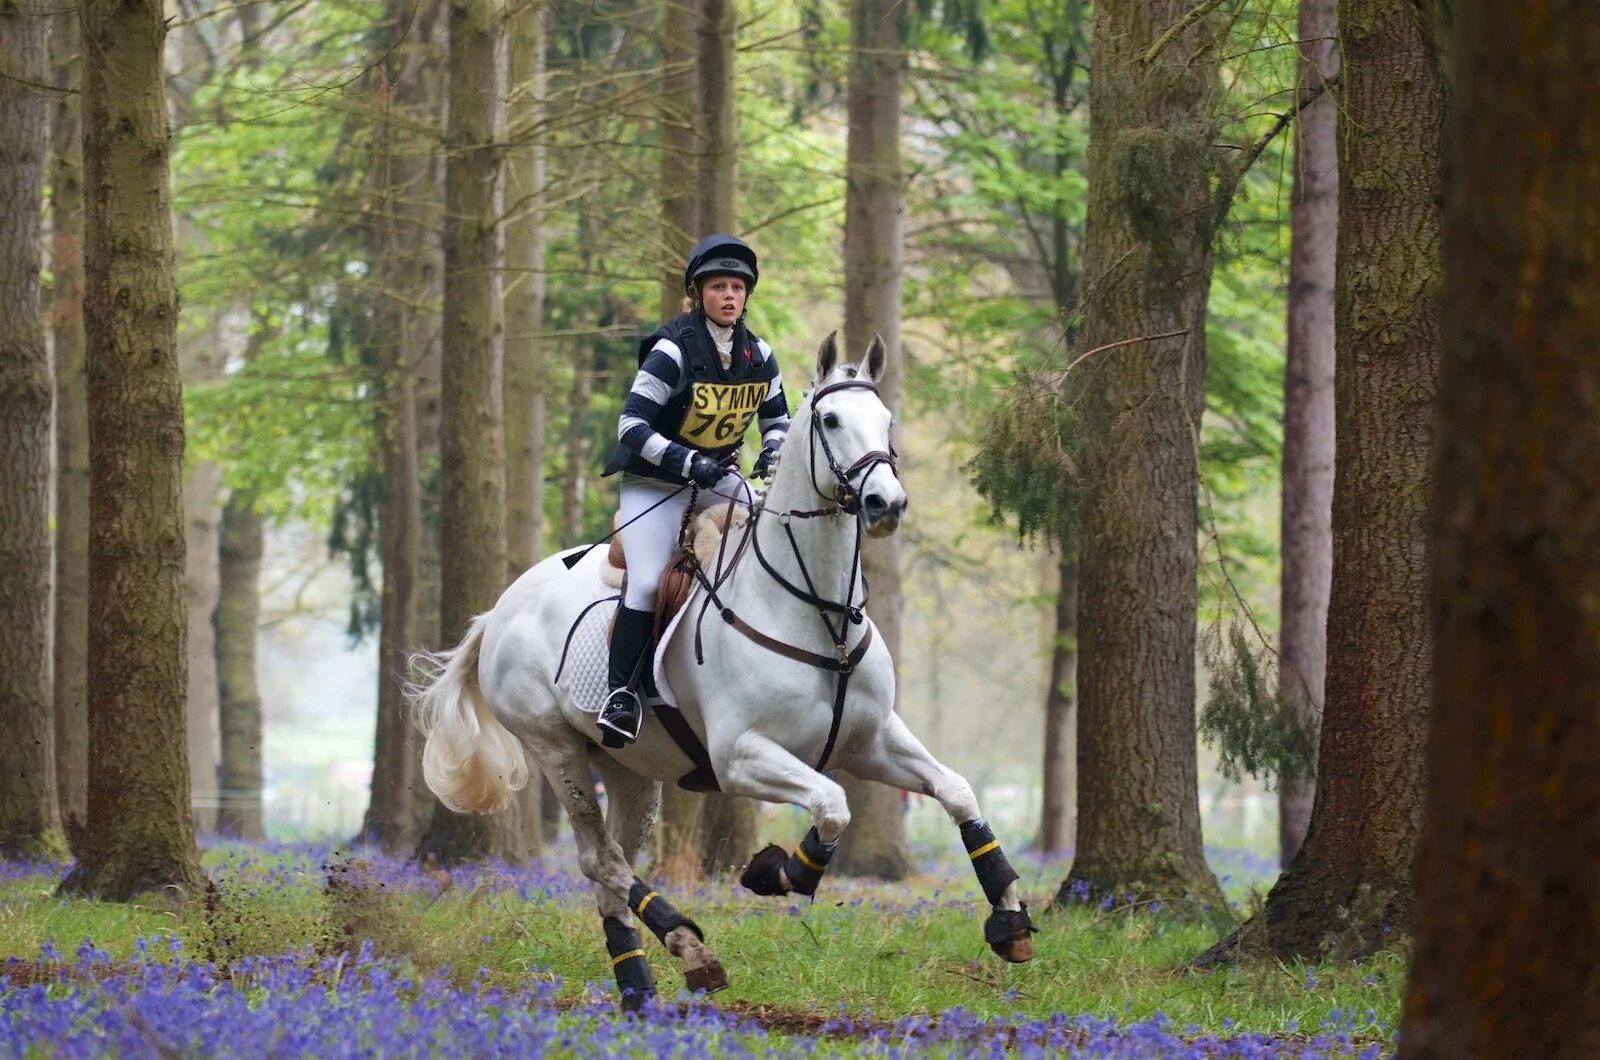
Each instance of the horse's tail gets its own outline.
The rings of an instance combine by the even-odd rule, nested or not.
[[[439,653],[418,653],[413,659],[425,676],[408,687],[407,697],[412,706],[414,720],[425,738],[422,762],[424,781],[443,804],[455,812],[489,813],[507,807],[513,794],[528,782],[526,756],[520,741],[495,718],[481,691],[477,673],[487,613],[474,618],[464,639],[455,648]]]

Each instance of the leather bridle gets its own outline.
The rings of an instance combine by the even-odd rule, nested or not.
[[[844,390],[865,389],[877,394],[876,386],[868,380],[850,379],[823,386],[812,396],[808,432],[809,473],[815,493],[825,498],[829,496],[816,481],[816,449],[820,443],[828,467],[835,479],[833,498],[839,509],[850,515],[860,515],[860,487],[850,480],[859,473],[861,486],[873,470],[886,463],[897,476],[897,458],[891,441],[889,451],[875,450],[867,452],[847,468],[841,469],[820,423],[819,404],[824,397]],[[791,515],[802,515],[795,511]]]

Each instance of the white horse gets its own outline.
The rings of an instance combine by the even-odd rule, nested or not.
[[[773,845],[756,854],[740,881],[761,894],[813,893],[850,815],[843,789],[819,768],[841,768],[858,777],[933,796],[957,825],[992,908],[983,931],[994,952],[1013,963],[1031,959],[1033,926],[1017,892],[1017,879],[984,819],[969,783],[931,756],[894,710],[895,678],[889,651],[860,611],[866,588],[859,572],[860,533],[877,538],[895,532],[908,501],[891,457],[891,414],[874,389],[886,361],[882,339],[875,336],[861,364],[840,364],[833,334],[820,348],[815,383],[793,419],[783,458],[752,520],[753,545],[715,588],[713,606],[700,625],[704,652],[697,657],[695,627],[708,587],[699,585],[655,653],[655,679],[704,746],[723,792],[807,809],[814,825],[792,855]],[[636,1007],[654,988],[632,916],[636,915],[682,963],[689,989],[720,989],[727,979],[696,925],[634,876],[633,861],[654,825],[662,781],[676,781],[696,764],[649,714],[639,740],[619,750],[601,750],[593,720],[555,680],[574,624],[599,595],[604,550],[595,549],[569,567],[573,552],[547,558],[516,580],[490,612],[477,617],[460,645],[434,658],[435,674],[412,698],[425,738],[424,779],[445,805],[461,813],[501,810],[528,777],[528,752],[562,799],[573,823],[583,873],[593,881],[624,1007]],[[591,765],[604,777],[608,806],[603,818],[591,781]]]

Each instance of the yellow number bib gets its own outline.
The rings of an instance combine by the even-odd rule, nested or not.
[[[695,382],[692,387],[690,407],[678,432],[679,440],[701,448],[721,448],[735,443],[741,439],[768,393],[771,384],[764,381],[742,383]]]

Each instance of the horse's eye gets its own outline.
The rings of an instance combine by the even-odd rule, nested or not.
[[[830,429],[838,428],[839,422],[838,417],[834,414],[830,412],[823,415],[822,420],[824,427]]]

